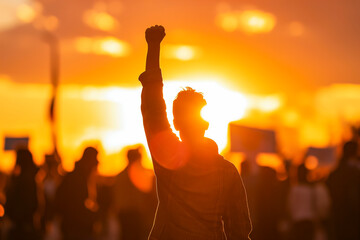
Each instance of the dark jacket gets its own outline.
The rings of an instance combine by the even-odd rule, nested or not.
[[[152,231],[148,239],[185,240],[217,240],[228,239],[247,240],[251,231],[251,227],[245,190],[239,174],[235,166],[219,155],[216,143],[210,139],[204,139],[204,144],[193,149],[181,142],[171,130],[166,114],[166,107],[163,97],[162,89],[163,85],[160,69],[151,72],[147,71],[140,76],[140,80],[143,86],[141,107],[145,132],[152,157],[157,181],[158,207]]]

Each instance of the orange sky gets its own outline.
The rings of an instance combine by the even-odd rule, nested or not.
[[[49,79],[49,49],[41,34],[44,29],[51,31],[60,41],[60,62],[61,105],[59,109],[59,131],[64,150],[63,155],[69,169],[79,154],[80,145],[86,140],[101,139],[104,145],[107,164],[100,166],[100,170],[108,173],[115,172],[125,165],[118,162],[118,152],[123,146],[140,142],[145,144],[138,107],[140,85],[136,78],[144,69],[146,46],[143,31],[152,24],[164,24],[167,35],[164,41],[161,63],[165,80],[176,85],[180,82],[198,84],[210,96],[209,103],[222,97],[212,94],[209,82],[214,82],[226,90],[223,96],[234,94],[245,96],[249,104],[245,116],[238,117],[245,124],[251,124],[256,127],[275,128],[282,132],[288,132],[295,140],[291,143],[287,143],[284,151],[290,152],[295,148],[311,145],[323,146],[340,141],[349,123],[358,123],[360,115],[356,108],[360,101],[359,77],[360,35],[359,15],[360,3],[355,0],[341,1],[269,1],[265,0],[245,1],[224,1],[206,0],[192,1],[138,0],[77,1],[67,0],[59,1],[5,0],[0,3],[0,15],[4,16],[0,22],[0,93],[1,103],[0,136],[11,134],[34,134],[33,143],[37,160],[50,149],[47,117],[47,106],[50,92]],[[275,97],[280,103],[274,111],[266,112],[267,102],[272,102]],[[226,121],[238,120],[229,114],[228,118],[214,120],[223,125],[220,129],[226,130]],[[128,116],[135,116],[138,128],[128,127]],[[230,100],[225,108],[232,112],[239,107]],[[218,143],[223,141],[225,135],[212,132]],[[128,105],[128,99],[134,99],[132,104]],[[175,96],[170,94],[168,102]],[[0,151],[0,157],[6,154]]]
[[[14,1],[3,1],[3,10],[8,16],[13,8],[14,15],[20,15],[16,4],[24,3],[33,8],[40,17],[30,17],[30,23],[20,23],[10,28],[0,27],[0,49],[2,53],[0,57],[0,73],[10,76],[14,81],[44,83],[48,81],[48,48],[41,37],[40,30],[45,28],[52,29],[61,42],[61,83],[102,84],[113,84],[123,86],[138,86],[137,76],[143,69],[144,63],[145,43],[143,39],[143,33],[146,27],[152,24],[163,24],[167,30],[167,37],[164,44],[185,44],[198,47],[201,53],[199,57],[190,61],[181,61],[173,59],[163,59],[164,72],[170,79],[195,74],[221,74],[226,76],[228,83],[240,90],[255,93],[271,93],[281,91],[290,95],[296,90],[311,90],[334,83],[357,83],[360,73],[357,64],[359,60],[359,42],[360,32],[358,23],[360,19],[358,14],[359,4],[356,0],[339,1],[267,1],[263,0],[249,1],[189,1],[140,0],[135,2],[127,0],[119,1],[112,0],[102,1],[43,1],[18,0]],[[74,47],[74,41],[80,37],[115,37],[129,44],[129,54],[123,57],[115,57],[100,55],[79,53]],[[255,11],[274,16],[274,26],[270,31],[257,33],[248,32],[242,26],[231,30],[222,28],[220,18],[224,15],[240,16],[244,11]],[[6,2],[13,2],[11,7],[6,7]],[[100,22],[95,20],[100,16]]]

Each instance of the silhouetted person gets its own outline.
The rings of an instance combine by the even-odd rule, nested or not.
[[[352,161],[356,161],[357,155],[357,150],[358,146],[356,142],[351,141],[346,143],[343,148],[343,155],[338,166],[330,175],[327,181],[327,185],[328,185],[332,202],[332,216],[334,235],[336,240],[351,240],[360,239],[360,178],[358,169],[351,164]]]
[[[156,199],[152,198],[153,194],[153,177],[145,179],[137,174],[146,174],[145,171],[151,171],[143,168],[141,165],[141,154],[138,149],[132,149],[127,152],[128,166],[117,176],[114,190],[116,197],[115,203],[118,214],[118,218],[121,230],[121,234],[120,239],[125,240],[129,239],[134,240],[145,240],[152,226],[152,219],[153,219],[156,207]],[[146,185],[150,186],[150,188],[143,190],[139,189],[139,186],[136,186],[134,182],[134,178],[145,181],[150,181]]]
[[[145,34],[148,45],[148,51],[146,65],[146,71],[139,77],[143,87],[141,107],[144,127],[153,162],[157,183],[157,190],[159,202],[153,228],[148,239],[163,239],[214,240],[227,238],[240,240],[249,239],[248,235],[251,231],[246,195],[240,176],[235,166],[218,154],[218,147],[214,141],[203,136],[208,127],[208,123],[201,118],[200,111],[207,104],[202,95],[190,88],[179,92],[173,103],[174,125],[180,134],[181,140],[172,132],[167,117],[165,104],[162,91],[163,82],[159,62],[160,44],[165,35],[164,27],[156,26],[147,29]]]
[[[105,240],[115,239],[113,235],[112,228],[112,221],[115,220],[115,214],[111,208],[114,200],[113,190],[114,186],[114,177],[107,177],[103,176],[97,178],[96,185],[96,192],[97,198],[96,198],[98,206],[98,220],[97,225],[99,230],[101,230],[97,232],[97,239],[101,239]]]
[[[269,167],[259,166],[258,179],[257,178],[256,189],[255,203],[256,213],[256,225],[254,225],[254,231],[253,236],[255,240],[277,240],[281,238],[278,231],[278,227],[281,216],[281,209],[283,206],[280,201],[281,197],[280,192],[280,183],[277,178],[275,170]]]
[[[12,223],[12,227],[9,232],[8,239],[12,240],[35,239],[39,239],[39,234],[34,224],[34,217],[38,207],[37,188],[35,178],[35,176],[38,170],[37,166],[34,164],[32,155],[30,151],[26,149],[21,149],[16,151],[16,164],[13,175],[11,178],[6,194],[7,201],[5,207],[5,213]]]
[[[95,171],[98,164],[97,156],[98,152],[95,148],[89,147],[84,150],[82,158],[75,163],[75,168],[73,172],[67,174],[60,185],[56,194],[56,202],[57,212],[61,219],[61,227],[63,238],[65,240],[75,240],[84,239],[88,240],[93,239],[93,225],[97,216],[94,204],[94,199],[89,198],[88,184],[91,174]]]

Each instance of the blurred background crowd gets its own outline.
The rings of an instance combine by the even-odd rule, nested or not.
[[[249,206],[254,229],[252,235],[254,240],[273,239],[360,239],[359,159],[360,91],[359,77],[360,4],[358,0],[331,1],[205,0],[192,1],[146,0],[0,0],[0,239],[30,239],[145,239],[150,229],[157,202],[151,161],[142,124],[140,109],[140,83],[136,80],[144,68],[146,48],[143,31],[150,25],[163,24],[167,30],[167,37],[163,44],[161,55],[164,79],[164,93],[169,121],[172,122],[172,101],[182,88],[189,86],[203,93],[208,104],[202,112],[202,117],[211,123],[206,135],[217,143],[221,154],[238,168],[247,190]]]
[[[62,169],[60,156],[56,153],[45,156],[45,163],[37,167],[30,151],[22,145],[16,148],[16,164],[11,174],[1,173],[0,206],[0,239],[146,239],[152,225],[157,203],[155,180],[152,170],[143,167],[142,160],[146,151],[142,145],[130,146],[126,149],[127,167],[116,176],[102,176],[97,173],[98,161],[98,150],[94,147],[86,147],[81,158],[75,162],[74,170],[67,173]],[[253,157],[260,148],[252,148],[252,154],[245,155],[238,166],[248,195],[249,209],[253,225],[252,239],[265,240],[273,239],[277,240],[308,239],[319,240],[360,239],[360,159],[359,151],[360,129],[354,129],[354,137],[339,147],[339,156],[331,166],[314,159],[328,160],[329,154],[324,154],[328,149],[317,152],[308,150],[300,164],[295,164],[291,159],[281,158],[284,172],[254,160]],[[228,153],[228,157],[233,158],[238,153]],[[245,137],[251,137],[247,131]]]

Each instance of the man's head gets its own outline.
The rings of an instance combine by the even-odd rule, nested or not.
[[[206,130],[208,129],[209,123],[204,120],[201,116],[201,112],[202,108],[207,104],[202,94],[189,87],[179,92],[176,98],[173,103],[174,127],[178,130],[183,141],[191,141],[203,138]]]

